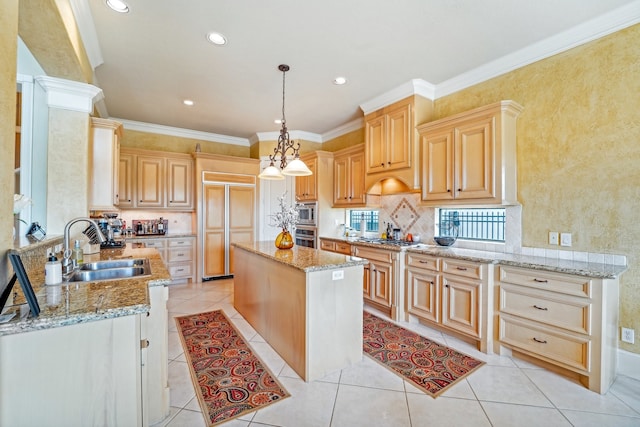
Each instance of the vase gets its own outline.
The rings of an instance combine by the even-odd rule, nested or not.
[[[292,237],[289,231],[285,229],[280,232],[276,238],[275,242],[275,246],[279,249],[290,249],[294,246],[294,242]]]

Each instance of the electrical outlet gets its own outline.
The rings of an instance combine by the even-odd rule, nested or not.
[[[549,232],[549,244],[552,245],[558,245],[559,243],[559,233],[557,232]]]
[[[571,233],[561,233],[560,236],[560,245],[562,246],[566,246],[570,247],[572,244],[572,237]]]
[[[622,341],[627,343],[634,344],[635,339],[634,335],[634,329],[628,328],[623,328],[625,327],[622,328],[621,339]]]
[[[332,280],[339,280],[344,278],[344,271],[342,270],[332,271]]]

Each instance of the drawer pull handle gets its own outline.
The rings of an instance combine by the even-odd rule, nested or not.
[[[548,280],[544,279],[542,279],[534,278],[533,280],[534,282],[543,283],[548,283]]]
[[[430,261],[419,260],[419,263],[426,264],[430,263],[428,262]]]
[[[539,310],[547,311],[548,309],[549,308],[543,307],[541,307],[534,304],[533,307]]]
[[[465,267],[456,267],[457,270],[463,271],[467,271],[467,268]]]
[[[533,338],[534,341],[542,344],[546,344],[548,342],[545,340],[540,340],[534,337]]]
[[[185,270],[183,269],[178,269],[175,271],[179,272],[183,272]]]

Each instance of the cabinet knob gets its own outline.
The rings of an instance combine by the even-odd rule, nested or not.
[[[447,192],[451,192],[451,190],[449,189],[447,189]]]
[[[142,200],[139,200],[139,202],[142,202]]]
[[[391,165],[391,162],[389,161],[386,163],[389,165]]]
[[[447,288],[449,288],[449,285],[447,284],[444,286]]]
[[[460,188],[457,189],[458,192],[462,192],[462,189]]]
[[[384,163],[381,163],[382,168],[384,165]]]

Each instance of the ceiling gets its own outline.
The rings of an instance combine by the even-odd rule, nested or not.
[[[286,75],[286,116],[289,129],[308,132],[321,137],[363,116],[360,105],[372,105],[385,94],[391,97],[415,78],[433,99],[638,22],[639,0],[402,0],[393,2],[380,0],[326,0],[315,2],[295,0],[187,0],[127,0],[131,11],[125,14],[117,13],[107,7],[104,0],[75,0],[76,4],[84,5],[84,14],[78,21],[96,76],[96,84],[103,89],[107,114],[111,117],[248,139],[262,132],[277,132],[279,127],[273,120],[282,117],[282,74],[277,68],[280,63],[288,64],[292,68]],[[225,47],[216,47],[205,39],[210,30],[222,33],[229,39]],[[341,87],[332,83],[336,76],[345,76],[349,81]],[[182,104],[187,97],[196,103],[191,108]]]

